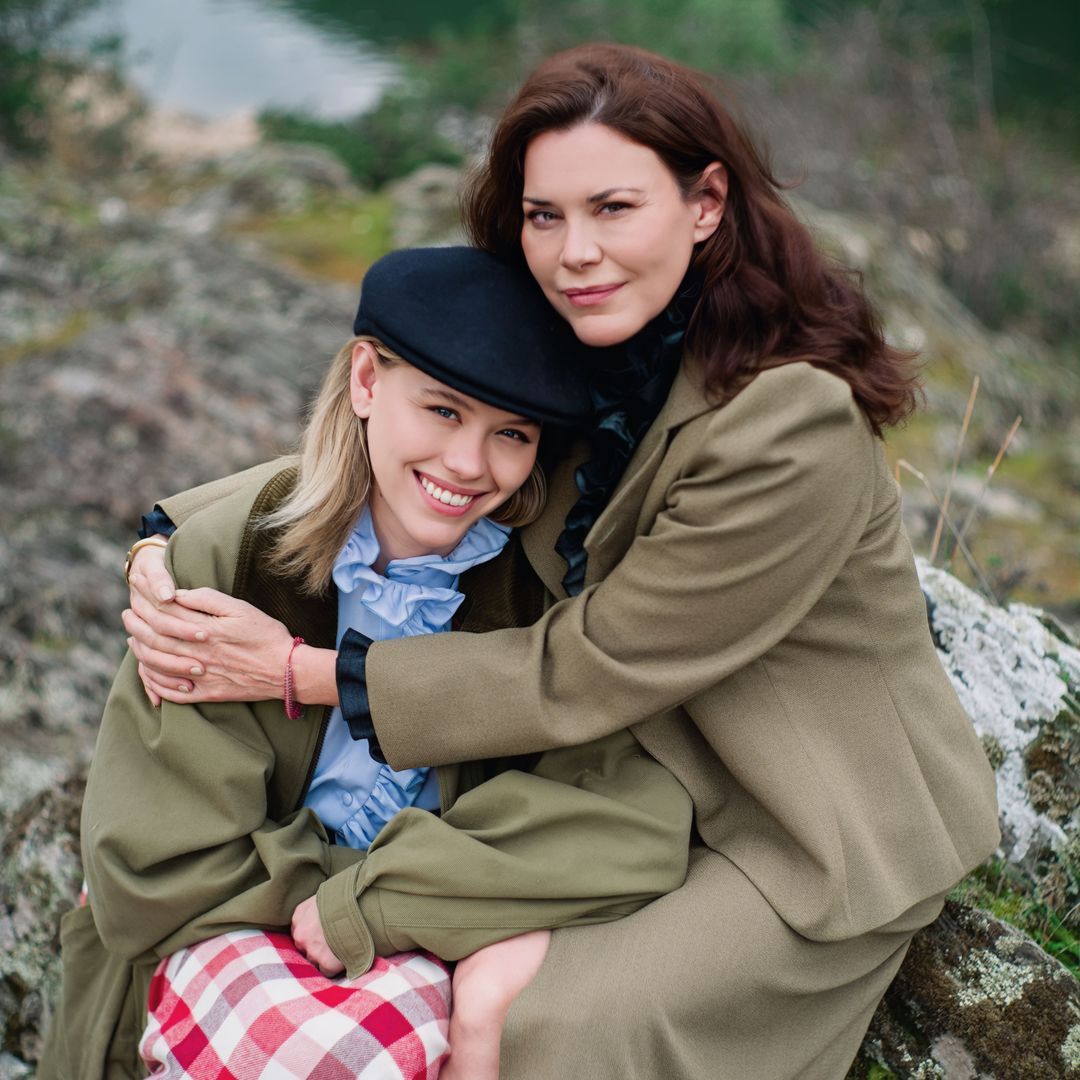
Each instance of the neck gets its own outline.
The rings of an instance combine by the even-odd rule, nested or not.
[[[414,538],[402,528],[399,522],[392,516],[380,498],[374,491],[369,506],[373,530],[379,546],[379,554],[372,567],[380,574],[385,573],[388,564],[392,561],[432,554],[443,556],[449,555],[459,541],[447,546],[433,549],[430,544],[426,544]]]

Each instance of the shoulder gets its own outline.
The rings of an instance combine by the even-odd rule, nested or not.
[[[160,500],[158,504],[178,526],[197,513],[209,507],[247,485],[269,480],[284,467],[297,463],[296,455],[282,457],[258,464],[249,468],[212,481]]]
[[[838,376],[805,362],[794,362],[760,371],[733,399],[715,409],[716,415],[725,417],[730,421],[759,417],[781,424],[803,417],[810,419],[820,416],[834,421],[844,418],[869,430],[869,426],[853,396],[850,385]]]
[[[715,407],[706,417],[710,440],[723,437],[731,449],[761,447],[772,445],[781,446],[794,453],[830,450],[844,452],[860,447],[871,451],[875,438],[868,420],[855,400],[849,384],[841,378],[805,362],[796,362],[762,371],[733,398]]]
[[[802,361],[762,371],[733,398],[710,409],[680,432],[676,443],[682,448],[681,476],[717,480],[755,473],[765,488],[782,488],[793,482],[824,492],[848,485],[861,489],[872,486],[876,468],[876,437],[845,380]]]
[[[279,459],[228,478],[230,490],[183,521],[169,542],[167,555],[177,583],[180,587],[210,586],[231,592],[239,562],[251,547],[250,535],[257,520],[277,505],[295,483],[296,467],[293,459]]]

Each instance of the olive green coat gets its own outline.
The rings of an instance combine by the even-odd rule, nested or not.
[[[451,960],[524,930],[617,919],[684,881],[692,809],[685,789],[625,732],[594,744],[543,754],[525,769],[476,764],[439,770],[442,817],[416,809],[403,810],[382,830],[366,854],[331,844],[315,814],[301,806],[331,710],[311,708],[300,722],[287,719],[280,702],[150,707],[130,655],[123,662],[106,707],[83,807],[82,848],[91,905],[68,914],[63,925],[64,990],[51,1044],[38,1076],[91,1078],[140,1076],[135,1043],[145,1023],[148,980],[159,960],[185,945],[243,926],[285,927],[298,903],[316,893],[327,939],[353,976],[365,972],[375,956],[419,947]],[[313,644],[333,646],[337,603],[302,600],[293,584],[264,572],[265,535],[251,524],[289,489],[295,470],[289,469],[268,481],[260,474],[182,527],[168,546],[171,567],[178,584],[219,586],[268,610]],[[460,725],[467,714],[443,702],[443,723]]]
[[[699,838],[686,885],[623,921],[557,931],[541,972],[512,1007],[502,1042],[503,1080],[540,1080],[587,1075],[593,1080],[833,1080],[845,1076],[876,1003],[898,968],[913,932],[936,916],[943,892],[994,850],[998,837],[994,778],[934,650],[910,547],[901,525],[899,490],[846,382],[803,363],[767,370],[722,407],[709,400],[685,362],[664,407],[637,450],[613,498],[589,534],[587,588],[567,601],[559,584],[566,568],[553,546],[576,496],[571,459],[551,479],[548,509],[504,556],[472,572],[470,594],[484,597],[483,636],[456,633],[375,644],[368,658],[368,684],[381,743],[395,767],[562,747],[627,728],[682,781],[693,797]],[[177,519],[226,489],[210,487],[162,504]],[[444,725],[444,701],[462,702],[471,724]]]
[[[935,652],[911,550],[900,520],[900,494],[875,436],[843,380],[801,362],[765,371],[723,408],[712,406],[685,368],[588,538],[587,586],[580,597],[555,604],[527,628],[376,643],[367,657],[368,692],[382,747],[394,767],[534,751],[597,738],[629,726],[644,747],[678,776],[694,799],[700,838],[742,870],[790,927],[811,940],[841,940],[875,929],[952,884],[992,852],[999,838],[994,779],[982,748]],[[551,594],[559,598],[565,565],[552,548],[575,493],[570,462],[553,478],[547,512],[521,538],[528,559]],[[440,724],[439,701],[464,702],[477,722],[461,729]]]

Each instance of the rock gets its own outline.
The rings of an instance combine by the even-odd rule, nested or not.
[[[1055,363],[1047,348],[1036,341],[993,334],[949,291],[936,272],[936,257],[925,249],[929,236],[907,230],[907,243],[899,243],[892,228],[856,215],[823,209],[792,197],[791,204],[825,249],[834,253],[842,262],[865,275],[867,288],[881,313],[889,338],[903,347],[920,351],[928,373],[928,397],[935,412],[942,412],[960,421],[973,376],[980,375],[983,387],[976,427],[984,422],[1003,433],[1018,412],[1032,431],[1052,421],[1076,427],[1074,404],[1080,394],[1080,375]]]
[[[1080,649],[1060,625],[1040,611],[1018,604],[1004,608],[992,605],[946,572],[919,560],[919,573],[927,598],[929,621],[942,663],[983,742],[996,775],[1003,838],[1000,853],[1015,882],[1026,885],[1028,897],[1068,928],[1076,929],[1075,906],[1080,900]],[[854,1080],[886,1080],[871,1067],[886,1068],[897,1077],[927,1080],[1069,1080],[1080,1076],[1080,985],[1070,972],[1022,932],[981,911],[950,901],[940,919],[917,935],[898,976],[878,1010],[850,1078]]]
[[[351,291],[298,277],[218,229],[232,215],[287,209],[300,194],[339,189],[343,174],[321,156],[294,148],[189,170],[186,210],[171,221],[143,209],[138,192],[112,182],[92,192],[60,173],[30,183],[17,169],[6,170],[0,202],[0,566],[0,693],[0,1071],[0,1078],[27,1074],[56,983],[57,920],[78,890],[77,806],[102,702],[124,646],[118,616],[127,595],[119,569],[139,518],[156,496],[245,466],[289,447],[297,434],[300,411],[337,347],[348,337],[354,301]],[[1005,836],[1002,854],[1056,912],[1077,904],[1076,822],[1080,748],[1076,738],[1080,651],[1038,611],[990,606],[942,571],[920,568],[940,655],[996,765]],[[1061,1017],[1075,1002],[1075,985],[1019,932],[951,904],[944,919],[922,932],[878,1016],[857,1068],[888,1067],[898,1076],[1013,1078],[1007,1042],[1014,1040],[1041,1069],[1061,1050],[1080,1052],[1080,1037]],[[454,236],[458,171],[433,166],[394,186],[400,243],[434,243]],[[1022,984],[1021,997],[1005,1002],[991,993],[1003,972]],[[65,213],[63,208],[89,206],[97,213]],[[1038,1027],[1036,1009],[1053,1021]]]
[[[121,563],[144,511],[163,493],[226,473],[289,449],[295,441],[302,409],[337,348],[349,337],[355,299],[351,289],[298,277],[246,246],[213,233],[195,240],[165,224],[114,187],[83,192],[60,173],[29,179],[12,169],[0,194],[0,492],[0,744],[0,1060],[0,1076],[23,1076],[37,1055],[41,1030],[56,987],[59,915],[73,904],[79,885],[77,818],[81,784],[108,688],[125,646],[119,615],[127,599]],[[127,213],[67,215],[57,207],[102,204],[123,197]]]
[[[900,972],[874,1016],[860,1058],[848,1077],[858,1080],[874,1076],[872,1066],[888,1069],[892,1076],[914,1080],[1075,1080],[1080,1077],[1080,984],[1072,974],[1025,935],[988,914],[948,901],[939,920],[915,936]]]
[[[1061,628],[1035,609],[1020,604],[1003,608],[992,605],[944,571],[920,561],[919,572],[927,597],[930,623],[942,662],[994,763],[1003,835],[1002,854],[1036,882],[1048,876],[1047,865],[1076,872],[1062,861],[1071,859],[1080,819],[1080,651]],[[1072,882],[1070,892],[1080,901],[1080,882]]]
[[[172,165],[194,161],[215,161],[259,145],[259,132],[257,118],[251,111],[241,110],[214,120],[201,119],[174,109],[159,108],[149,111],[134,133],[143,149],[155,155],[161,162]]]
[[[218,158],[187,158],[177,173],[188,181],[187,198],[182,196],[160,216],[163,224],[193,238],[211,237],[227,226],[234,226],[255,216],[296,213],[307,209],[320,195],[360,198],[360,193],[342,162],[328,149],[317,145],[286,143],[256,144]]]
[[[459,195],[462,178],[462,171],[449,165],[430,164],[389,185],[387,189],[394,205],[394,248],[459,244],[465,242],[459,219]]]
[[[59,984],[59,923],[61,915],[74,906],[82,883],[78,854],[78,822],[85,777],[79,776],[30,798],[8,821],[0,853],[0,1043],[11,1055],[6,1063],[0,1058],[0,1075],[19,1076],[18,1066],[38,1059],[42,1037]]]

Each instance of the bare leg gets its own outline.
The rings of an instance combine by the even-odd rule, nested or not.
[[[458,962],[453,978],[453,993],[449,1035],[451,1057],[440,1072],[441,1080],[498,1080],[500,1041],[504,1021],[515,998],[537,973],[545,957],[550,939],[550,931],[534,931],[486,947]]]

